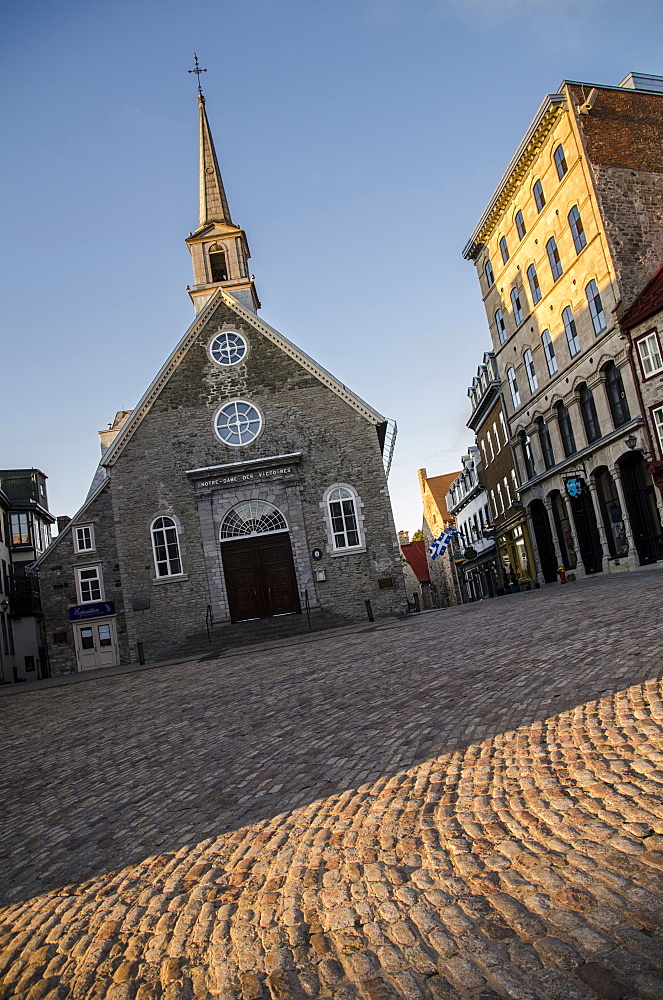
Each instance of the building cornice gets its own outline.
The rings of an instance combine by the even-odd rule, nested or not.
[[[477,434],[496,402],[501,397],[501,382],[492,379],[471,415],[466,425]]]
[[[544,472],[533,477],[519,486],[518,491],[521,495],[526,491],[559,474],[582,463],[584,459],[588,458],[600,449],[644,425],[643,417],[639,415],[614,430],[574,453]]]
[[[565,110],[565,95],[558,93],[547,95],[500,181],[488,205],[472,234],[463,251],[464,259],[476,260],[476,259],[492,233],[507,204],[519,186],[546,139],[559,115]]]

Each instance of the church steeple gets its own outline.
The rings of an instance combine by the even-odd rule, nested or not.
[[[199,187],[200,196],[199,223],[200,227],[212,222],[232,223],[223,183],[205,108],[205,98],[201,92],[198,97],[200,126],[199,130],[200,160]]]
[[[248,268],[249,250],[245,232],[232,221],[205,107],[205,99],[199,84],[199,226],[186,240],[192,256],[194,285],[188,289],[197,314],[218,287],[222,286],[243,305],[255,312],[260,306],[253,280]],[[196,57],[196,69],[189,72],[201,73]]]

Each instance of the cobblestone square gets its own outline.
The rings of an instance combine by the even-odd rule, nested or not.
[[[502,997],[518,1000],[663,999],[663,745],[661,573],[660,569],[551,588],[353,630],[203,660],[38,689],[3,692],[0,767],[1,863],[0,998],[34,999],[195,1000],[360,1000],[485,1000]]]

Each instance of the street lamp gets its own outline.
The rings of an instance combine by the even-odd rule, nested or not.
[[[632,450],[636,447],[637,442],[637,438],[631,433],[625,440],[627,447]]]

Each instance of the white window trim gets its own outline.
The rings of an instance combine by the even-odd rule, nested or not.
[[[646,380],[663,371],[663,351],[656,331],[651,331],[644,336],[639,337],[636,341],[643,380]],[[645,360],[642,350],[642,345],[647,343],[647,348],[650,360],[652,364],[652,371],[648,373],[645,370]],[[653,342],[662,365],[658,367],[653,367],[654,361],[651,349],[648,344],[649,340]]]
[[[509,438],[507,430],[506,423],[503,411],[501,409],[499,413],[501,427],[502,429],[504,441],[504,446],[507,446],[509,442]]]
[[[517,384],[517,377],[514,369],[511,365],[507,370],[507,377],[510,389],[514,409],[518,409],[522,405],[521,402],[520,395]]]
[[[663,405],[656,407],[651,411],[655,429],[659,440],[659,447],[662,455],[663,453]]]
[[[246,397],[234,397],[224,401],[215,412],[213,422],[213,431],[217,440],[223,445],[234,450],[250,446],[260,438],[264,430],[265,424],[264,415],[260,407],[252,400]],[[217,421],[222,411],[229,405],[239,403],[246,404],[254,408],[258,414],[260,421],[260,425],[258,431],[250,441],[237,443],[232,443],[224,440],[217,427]]]
[[[501,450],[501,446],[500,439],[498,431],[497,423],[493,420],[492,427],[495,436],[496,448],[496,452],[498,455]]]
[[[103,574],[101,564],[94,564],[90,565],[79,566],[75,567],[75,581],[78,603],[79,605],[96,603],[105,601],[105,592],[103,578]],[[96,570],[100,591],[100,597],[89,600],[84,600],[82,595],[81,582],[81,573],[92,570]]]
[[[153,584],[159,584],[184,581],[188,579],[188,574],[184,572],[183,567],[184,563],[180,538],[183,534],[183,529],[179,520],[174,513],[160,513],[151,521],[149,530],[152,550],[154,574],[152,580]],[[171,520],[175,527],[177,540],[179,560],[182,568],[180,572],[173,574],[159,575],[154,536],[154,525],[160,518],[167,518]]]
[[[328,537],[327,551],[333,557],[337,557],[365,552],[366,550],[363,510],[364,504],[355,488],[348,483],[338,482],[328,487],[324,494],[320,507],[323,513]],[[335,544],[335,534],[333,528],[329,499],[333,491],[340,488],[348,490],[353,497],[360,544],[352,547],[337,548]]]
[[[93,523],[85,523],[83,524],[77,524],[73,526],[74,552],[83,554],[96,551],[94,527]],[[87,548],[79,548],[78,530],[86,528],[90,529],[91,546]]]
[[[250,352],[250,343],[245,333],[233,327],[223,328],[219,327],[210,339],[207,345],[207,354],[210,361],[214,364],[217,369],[226,370],[234,368],[237,365],[246,361]],[[218,337],[224,334],[234,334],[243,340],[245,347],[244,355],[239,359],[226,364],[218,361],[212,354],[212,346]]]
[[[528,348],[524,351],[523,360],[531,396],[538,391],[538,381],[536,376],[536,372],[534,367],[533,358],[531,350]]]

